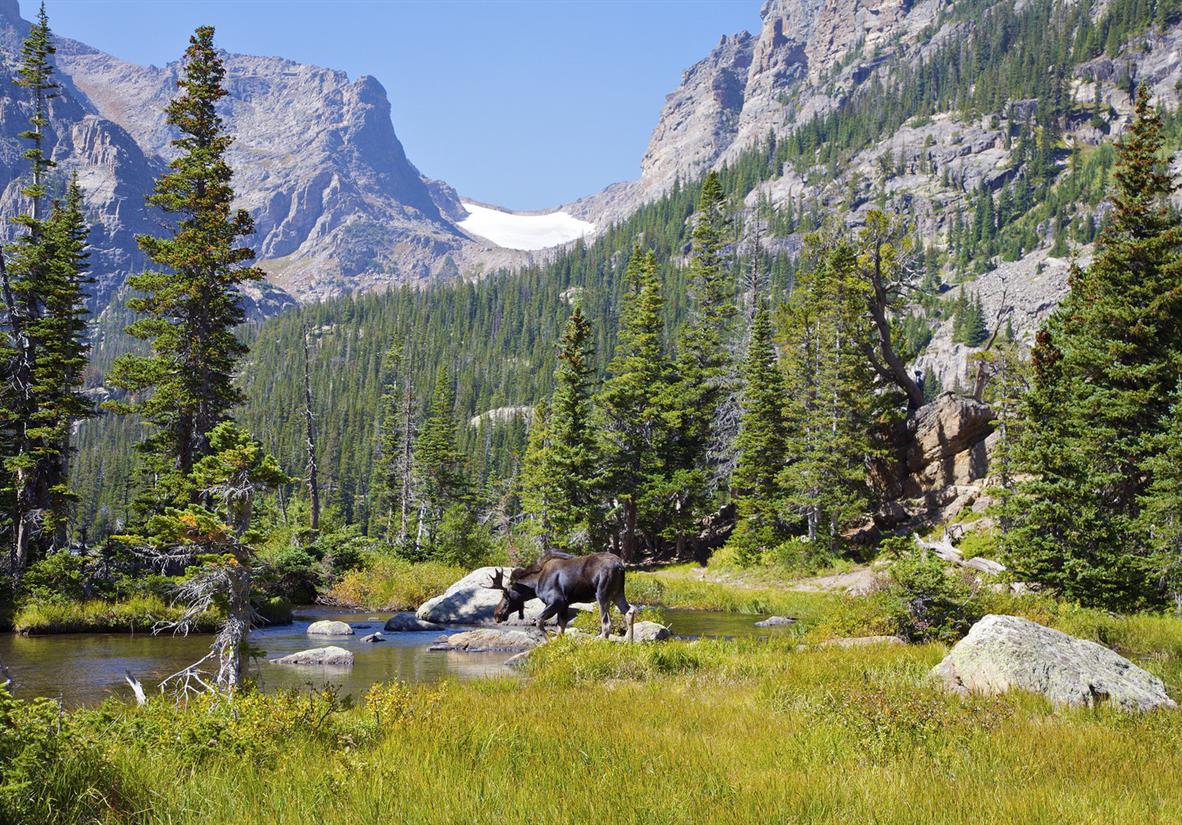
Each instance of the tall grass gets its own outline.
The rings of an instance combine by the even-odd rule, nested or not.
[[[168,605],[158,596],[146,595],[113,602],[98,600],[76,602],[54,601],[36,601],[23,604],[17,611],[12,622],[15,632],[32,635],[91,632],[145,632],[161,621],[174,621],[180,618],[184,611],[183,607]],[[196,631],[203,632],[215,630],[220,617],[208,613],[198,620]]]
[[[722,584],[660,573],[628,572],[626,580],[626,591],[630,600],[641,605],[709,610],[747,614],[776,614],[792,616],[807,621],[813,621],[826,613],[838,598],[833,594],[791,591],[773,587],[754,587]]]
[[[794,650],[778,642],[682,642],[635,646],[565,640],[538,649],[525,682],[505,679],[445,684],[441,687],[377,689],[375,702],[351,710],[316,697],[254,697],[235,714],[208,702],[180,711],[170,705],[90,711],[86,728],[104,731],[98,743],[118,779],[115,789],[91,788],[89,813],[98,820],[164,823],[232,823],[481,822],[828,823],[1173,823],[1182,821],[1182,796],[1175,792],[1182,765],[1182,712],[1126,717],[1110,709],[1055,711],[1035,696],[961,700],[941,694],[925,677],[944,652],[942,645],[854,650]],[[103,808],[107,798],[118,800],[118,810]],[[92,769],[77,776],[105,777]]]
[[[371,610],[404,610],[415,609],[423,602],[443,592],[452,584],[470,572],[466,568],[435,562],[414,563],[393,557],[377,557],[367,568],[351,571],[338,580],[325,595],[325,600],[332,604]]]

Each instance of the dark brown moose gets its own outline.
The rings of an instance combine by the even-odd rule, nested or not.
[[[550,550],[530,566],[512,570],[506,585],[502,570],[497,570],[487,587],[502,591],[501,599],[494,611],[494,621],[502,624],[515,611],[523,620],[525,602],[536,597],[547,605],[536,621],[537,627],[545,632],[544,624],[550,617],[556,617],[559,635],[563,634],[569,618],[568,609],[571,604],[594,600],[599,604],[602,627],[600,638],[607,638],[611,625],[609,611],[613,602],[625,617],[627,642],[633,641],[636,610],[626,601],[624,584],[625,572],[623,561],[613,553],[603,552],[577,556]]]

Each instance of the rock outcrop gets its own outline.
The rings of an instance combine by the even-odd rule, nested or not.
[[[437,631],[443,629],[443,625],[432,622],[421,620],[414,612],[401,612],[389,617],[384,626],[384,630],[388,632],[406,632]]]
[[[989,614],[980,620],[931,672],[950,690],[965,695],[970,693],[997,694],[1020,690],[1041,694],[1058,706],[1092,706],[1108,703],[1126,711],[1146,711],[1158,708],[1173,708],[1177,705],[1167,694],[1161,680],[1106,647],[1091,641],[1079,639],[1020,617]]]
[[[354,659],[353,653],[340,647],[332,646],[310,649],[285,656],[269,660],[272,664],[310,666],[328,666],[345,667],[352,666]]]
[[[347,623],[341,621],[325,620],[320,620],[310,624],[306,631],[307,635],[322,635],[335,636],[354,635],[354,629]]]

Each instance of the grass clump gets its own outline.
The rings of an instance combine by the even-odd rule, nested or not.
[[[74,601],[51,600],[26,602],[18,608],[13,620],[14,630],[23,634],[34,635],[90,632],[148,632],[157,622],[178,620],[184,612],[182,607],[170,605],[156,595],[144,595],[117,601],[96,600]],[[220,617],[213,614],[206,614],[198,620],[195,630],[199,632],[210,632],[216,629]]]
[[[404,610],[417,608],[422,602],[443,592],[451,585],[471,571],[466,568],[437,562],[412,562],[391,556],[374,556],[365,567],[349,571],[333,584],[324,597],[324,601],[336,605],[371,610]]]

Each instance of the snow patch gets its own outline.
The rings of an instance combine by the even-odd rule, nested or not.
[[[541,215],[519,214],[482,206],[470,202],[460,201],[470,215],[457,224],[466,231],[491,241],[501,247],[520,250],[539,250],[573,241],[594,231],[595,224],[577,218],[562,210]]]

